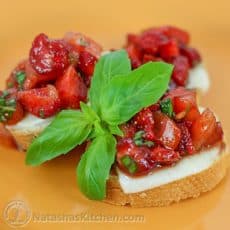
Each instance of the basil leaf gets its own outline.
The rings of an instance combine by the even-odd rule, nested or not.
[[[76,146],[84,142],[87,138],[92,129],[92,125],[84,116],[82,112],[74,110],[64,110],[60,112],[51,124],[33,141],[29,148],[27,152],[26,160],[26,164],[35,166],[41,164],[58,156],[62,154],[66,154]]]
[[[160,102],[160,106],[162,113],[166,114],[167,116],[172,117],[173,115],[173,108],[172,101],[169,97],[168,99],[164,99],[164,100]]]
[[[106,121],[109,125],[116,125],[121,124],[127,121],[143,108],[148,106],[157,102],[167,89],[171,74],[173,69],[172,65],[161,62],[150,62],[131,72],[126,76],[118,76],[112,79],[108,85],[104,89],[100,107],[102,120]]]
[[[115,159],[116,147],[116,140],[110,133],[106,133],[103,135],[97,136],[92,142],[86,151],[81,158],[76,171],[77,175],[77,181],[80,189],[88,198],[96,200],[101,200],[105,198],[106,192],[106,182],[109,176],[111,167]]]
[[[89,98],[93,109],[99,114],[99,110],[100,98],[104,96],[103,91],[104,88],[114,76],[124,74],[128,74],[131,70],[131,64],[126,51],[124,50],[119,50],[107,54],[101,57],[95,67],[94,72],[91,83],[91,86],[89,92]]]

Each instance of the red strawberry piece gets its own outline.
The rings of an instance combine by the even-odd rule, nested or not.
[[[145,174],[149,172],[154,166],[154,165],[151,161],[151,151],[149,148],[145,147],[137,147],[130,138],[125,138],[118,142],[117,147],[117,153],[116,157],[118,164],[119,168],[121,169],[128,174],[132,175],[136,175],[136,176]],[[127,166],[123,160],[128,157],[128,158],[132,163],[132,170],[130,173],[130,168],[128,167]]]
[[[132,124],[127,123],[127,124],[120,125],[122,126],[120,127],[124,134],[124,137],[129,138],[133,138],[136,132],[137,131],[135,126]]]
[[[23,105],[24,109],[29,112],[38,117],[45,118],[55,115],[60,109],[60,100],[58,96],[58,93],[55,87],[51,85],[47,85],[47,86],[43,88],[39,88],[23,91],[19,91],[18,94],[18,98],[19,102]]]
[[[194,48],[182,45],[180,48],[180,51],[181,55],[185,56],[188,59],[190,67],[194,67],[195,66],[199,63],[201,62],[201,57],[198,51]]]
[[[78,109],[80,106],[80,101],[86,101],[87,95],[87,88],[83,80],[76,71],[74,67],[73,66],[69,66],[62,76],[57,79],[56,84],[57,91],[58,91],[61,102],[62,108],[67,108]]]
[[[208,109],[206,109],[193,123],[191,127],[191,133],[193,144],[194,145],[196,150],[200,150],[203,146],[207,145],[210,141],[210,140],[215,133],[216,129],[216,119],[213,113]]]
[[[151,161],[155,163],[158,166],[168,166],[173,164],[180,160],[181,158],[179,153],[175,151],[163,148],[164,147],[156,146],[158,147],[154,147],[151,151]]]
[[[172,61],[173,59],[174,58],[178,56],[179,54],[179,50],[177,42],[174,40],[169,40],[169,41],[161,46],[160,46],[159,50],[160,56],[163,60],[168,61]]]
[[[131,60],[132,68],[134,69],[139,67],[142,63],[141,58],[142,60],[142,55],[140,51],[135,45],[132,44],[130,45],[126,48],[127,54],[128,52],[129,57]]]
[[[86,51],[81,51],[80,54],[79,58],[78,67],[83,74],[85,79],[85,81],[88,87],[90,84],[91,78],[93,74],[95,65],[97,61],[97,58],[90,53]]]
[[[79,52],[85,51],[89,53],[98,59],[100,57],[103,50],[101,46],[93,40],[90,38],[80,33],[68,32],[70,33],[65,34],[64,39],[65,43],[66,42],[70,45],[70,49],[75,55],[76,57],[76,53],[81,53]]]
[[[16,102],[16,105],[15,110],[12,115],[7,121],[6,124],[9,125],[14,125],[20,121],[24,118],[24,112],[23,108],[19,102]]]
[[[145,133],[143,137],[147,140],[152,141],[155,139],[154,131],[154,123],[153,114],[150,108],[146,108],[142,110],[133,118],[133,123],[137,128],[137,129],[145,131]]]
[[[174,59],[172,64],[174,65],[174,69],[173,71],[172,78],[175,82],[177,85],[181,86],[185,86],[188,78],[189,70],[189,63],[187,58],[183,56],[179,56]]]
[[[163,61],[163,59],[159,57],[154,56],[150,54],[144,54],[142,62],[145,63],[149,62],[150,61],[156,62],[157,61]]]
[[[187,126],[185,122],[181,122],[183,123],[179,123],[176,125],[180,128],[181,132],[181,139],[177,149],[178,149],[179,153],[183,156],[183,155],[192,154],[195,152],[195,149],[193,145],[191,135]]]
[[[51,40],[44,34],[39,34],[34,40],[30,52],[29,59],[32,66],[36,72],[37,73],[42,75],[46,75],[51,77],[54,79],[63,72],[65,68],[69,65],[69,54],[64,42],[60,40]]]
[[[140,38],[137,45],[143,52],[147,54],[156,55],[159,50],[159,47],[168,42],[168,40],[164,35],[157,33],[143,33]]]
[[[158,111],[158,112],[153,113],[154,121],[154,132],[156,141],[165,147],[165,148],[175,150],[177,147],[180,141],[181,137],[181,131],[177,126],[175,122],[166,115]]]
[[[158,33],[165,36],[170,39],[174,39],[178,41],[180,43],[184,44],[188,44],[190,39],[190,38],[189,34],[185,31],[176,27],[172,26],[163,26],[161,27],[157,27],[151,28],[143,32],[146,34],[157,33]]]

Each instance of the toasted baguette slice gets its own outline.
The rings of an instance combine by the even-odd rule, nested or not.
[[[24,119],[15,125],[7,126],[6,127],[11,133],[15,140],[18,146],[19,150],[24,151],[26,151],[34,138],[38,136],[51,122],[53,119],[54,118],[41,119],[30,114],[28,114]]]
[[[172,182],[147,190],[141,192],[133,193],[124,193],[122,189],[117,175],[110,175],[107,185],[107,196],[104,202],[116,205],[138,207],[152,207],[167,206],[174,202],[178,202],[185,199],[190,198],[195,198],[199,196],[203,193],[212,190],[223,178],[226,174],[230,161],[230,154],[220,152],[218,158],[211,166],[206,169],[199,172]],[[224,151],[221,147],[219,151]]]

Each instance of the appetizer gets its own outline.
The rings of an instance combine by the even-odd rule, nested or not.
[[[189,33],[179,28],[171,26],[164,26],[160,27],[155,27],[148,29],[144,31],[140,34],[127,34],[127,41],[125,47],[128,53],[132,63],[132,68],[134,69],[138,67],[144,63],[151,61],[164,61],[173,64],[174,68],[170,84],[171,88],[178,86],[183,86],[187,88],[194,88],[198,89],[202,92],[206,92],[209,87],[209,77],[207,72],[202,63],[201,56],[197,49],[190,46],[190,37]]]
[[[26,161],[27,165],[36,166],[66,153],[84,142],[88,143],[86,149],[77,165],[76,174],[79,187],[83,194],[90,199],[100,200],[117,205],[127,205],[135,207],[164,206],[188,198],[197,197],[202,193],[213,189],[225,175],[229,161],[229,154],[224,153],[223,131],[220,123],[210,109],[198,108],[195,91],[181,87],[173,89],[167,89],[173,69],[173,65],[162,62],[149,62],[133,70],[127,54],[123,49],[103,55],[96,64],[89,90],[87,103],[80,102],[80,110],[64,110],[60,112],[46,129],[32,142],[27,152]]]
[[[34,40],[29,53],[29,58],[20,62],[16,68],[11,73],[6,82],[7,87],[5,91],[0,92],[3,107],[0,111],[0,122],[4,122],[7,128],[12,134],[21,150],[26,150],[34,137],[36,137],[52,121],[54,116],[61,110],[66,109],[80,109],[80,101],[86,101],[88,89],[94,69],[94,66],[101,54],[102,48],[99,44],[82,34],[69,32],[65,35],[63,39],[50,39],[44,34],[39,34]]]
[[[226,173],[229,161],[229,154],[226,154],[221,124],[210,109],[199,107],[196,97],[196,90],[191,88],[201,89],[205,91],[208,87],[208,76],[201,64],[201,59],[198,51],[188,45],[189,41],[189,36],[186,32],[174,27],[162,27],[148,30],[139,35],[129,35],[125,49],[103,53],[102,47],[91,39],[79,33],[67,33],[63,39],[51,39],[44,34],[39,34],[34,40],[29,53],[29,58],[21,62],[12,72],[7,80],[7,89],[0,92],[0,120],[14,137],[19,149],[26,151],[26,165],[36,166],[53,159],[63,154],[67,154],[76,147],[86,143],[86,149],[77,165],[76,172],[77,181],[79,188],[86,197],[93,200],[100,200],[117,205],[128,205],[134,207],[164,206],[187,198],[198,197],[201,193],[211,190],[219,183]],[[14,142],[8,144],[13,146]]]
[[[26,151],[32,140],[48,126],[58,112],[64,109],[78,109],[81,101],[86,101],[89,87],[94,70],[94,66],[101,55],[105,54],[101,46],[90,38],[82,34],[78,33],[69,32],[61,39],[50,39],[44,34],[36,35],[29,53],[29,58],[20,62],[7,79],[7,89],[2,92],[4,108],[0,114],[0,120],[6,124],[6,128],[12,133],[20,150]],[[209,79],[207,73],[201,64],[201,57],[197,50],[189,46],[189,34],[181,29],[170,26],[166,27],[154,28],[145,31],[140,35],[128,35],[128,39],[126,49],[132,62],[132,70],[149,61],[164,61],[173,64],[174,68],[170,82],[170,88],[174,88],[178,86],[186,86],[186,88],[194,88],[206,91],[209,86]]]

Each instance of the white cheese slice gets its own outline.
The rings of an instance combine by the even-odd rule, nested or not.
[[[39,118],[31,114],[27,114],[25,118],[16,124],[14,125],[6,126],[9,130],[16,131],[22,131],[26,133],[36,133],[37,131],[45,129],[51,122],[54,118],[55,117],[52,117],[44,119]]]
[[[197,89],[204,93],[207,92],[210,86],[209,74],[208,73],[204,66],[201,64],[198,65],[190,70],[189,73],[188,84],[187,82],[186,88],[193,89]]]
[[[117,168],[118,178],[119,182],[124,193],[135,193],[140,192],[154,188],[186,177],[191,175],[196,174],[208,168],[219,158],[220,154],[220,147],[215,147],[208,150],[206,150],[197,154],[185,157],[181,160],[174,166],[160,169],[145,176],[139,177],[130,177],[125,174]]]

